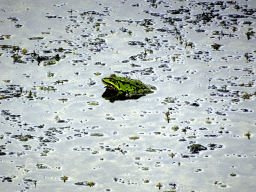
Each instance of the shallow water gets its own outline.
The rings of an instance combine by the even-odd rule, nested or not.
[[[0,19],[0,62],[1,66],[0,97],[0,141],[1,191],[44,191],[48,190],[61,191],[199,191],[252,191],[255,186],[255,111],[255,20],[256,5],[254,1],[161,1],[157,0],[137,1],[73,1],[69,3],[58,1],[1,1]],[[134,100],[116,101],[112,103],[101,97],[106,88],[100,80],[112,74],[138,79],[157,88],[153,93]],[[201,144],[206,150],[197,150],[192,144]]]

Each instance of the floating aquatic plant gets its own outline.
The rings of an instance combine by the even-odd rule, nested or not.
[[[140,138],[141,137],[135,136],[129,137],[130,140],[134,140],[134,141]]]
[[[90,181],[88,183],[87,181],[87,186],[93,187],[95,184],[94,182]]]
[[[247,32],[245,34],[247,38],[247,40],[250,40],[253,35],[254,37],[255,32],[251,30],[253,29],[251,28],[249,28]]]
[[[189,148],[191,153],[199,153],[199,151],[204,150],[208,149],[207,148],[200,144],[193,144],[188,147]]]
[[[245,134],[243,135],[245,136],[249,139],[250,139],[250,135],[251,137],[250,131]]]
[[[210,46],[217,51],[219,50],[219,49],[222,45],[215,43]]]
[[[161,183],[160,182],[156,185],[159,189],[159,190],[163,187]]]
[[[173,153],[169,154],[169,156],[173,158],[175,155],[176,154]]]
[[[175,125],[177,126],[172,127],[172,130],[177,131],[179,128],[179,126]]]
[[[165,112],[166,119],[169,124],[170,120],[170,110],[169,108],[167,112]]]
[[[68,178],[65,174],[62,178],[61,176],[61,180],[65,181],[63,182],[65,183],[68,179]]]

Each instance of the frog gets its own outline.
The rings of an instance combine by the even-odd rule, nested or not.
[[[108,94],[103,94],[103,96],[107,99],[112,98],[112,102],[114,100],[124,100],[129,98],[136,99],[147,94],[153,93],[152,89],[153,90],[157,90],[154,86],[143,84],[140,80],[132,79],[128,77],[119,77],[114,74],[113,74],[108,77],[102,79],[103,84],[105,84],[108,92],[110,93]],[[110,96],[105,96],[108,95]]]

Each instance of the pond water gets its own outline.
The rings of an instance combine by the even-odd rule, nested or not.
[[[48,0],[42,1],[20,0],[6,1],[0,0],[0,62],[1,66],[0,93],[0,165],[1,191],[167,191],[253,191],[256,186],[255,161],[256,157],[255,146],[256,107],[255,72],[256,37],[255,33],[256,5],[254,0],[220,1],[183,0],[176,1],[148,0],[139,1],[125,0],[72,1]],[[136,99],[115,100],[111,102],[101,96],[106,89],[101,79],[112,75],[135,79],[156,87],[155,92]]]

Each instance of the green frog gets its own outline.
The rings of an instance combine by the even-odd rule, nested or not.
[[[114,74],[110,75],[110,77],[104,78],[103,77],[102,81],[106,86],[107,84],[107,91],[113,92],[108,94],[106,93],[103,94],[103,97],[110,100],[111,97],[112,99],[113,100],[124,100],[130,98],[138,98],[147,94],[153,93],[152,89],[154,90],[156,89],[154,86],[146,85],[139,80],[137,80],[125,77],[119,77]],[[110,95],[111,96],[106,96],[106,95]]]

